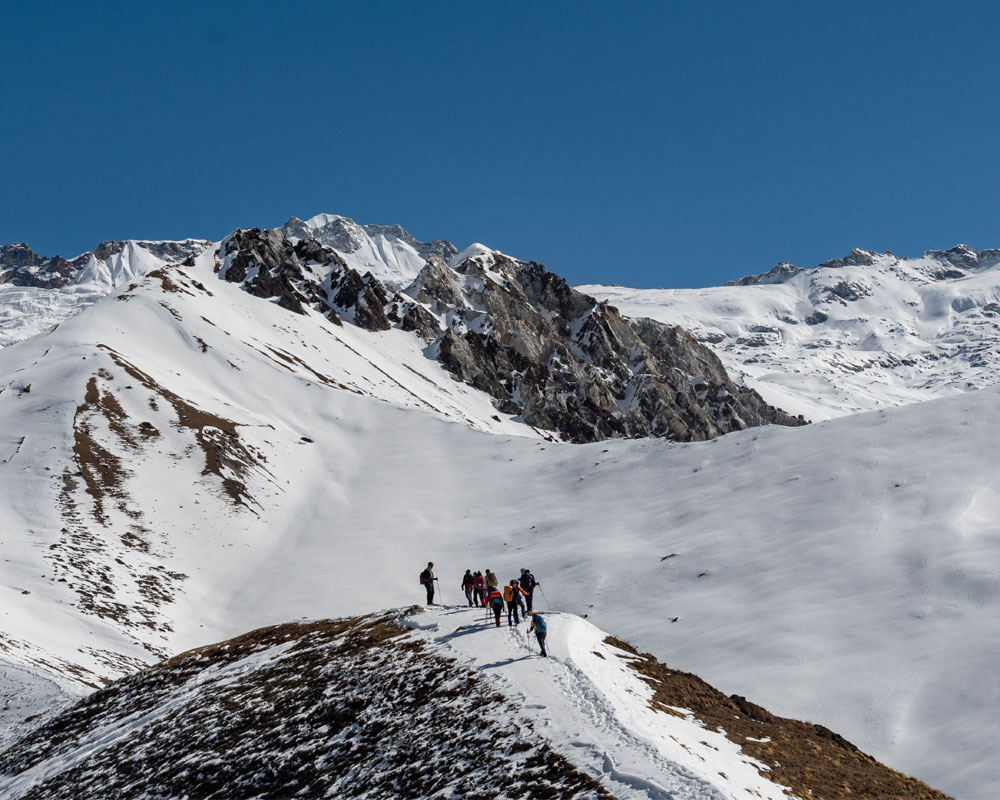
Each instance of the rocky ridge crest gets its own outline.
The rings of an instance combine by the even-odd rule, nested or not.
[[[415,280],[401,292],[369,271],[361,275],[331,247],[314,238],[288,238],[286,228],[238,230],[221,242],[217,267],[220,277],[298,314],[314,308],[336,324],[351,323],[374,332],[398,328],[424,338],[428,353],[457,378],[491,395],[498,410],[573,442],[590,442],[612,437],[656,436],[681,441],[705,440],[732,431],[767,424],[795,425],[804,423],[767,404],[752,390],[733,383],[716,356],[682,329],[648,320],[624,319],[614,307],[572,289],[565,280],[534,262],[523,262],[497,252],[476,252],[452,268],[440,255],[431,254]]]

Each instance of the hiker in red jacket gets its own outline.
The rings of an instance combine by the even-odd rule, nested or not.
[[[473,577],[473,597],[475,605],[482,607],[486,604],[485,579],[481,572],[477,571]]]

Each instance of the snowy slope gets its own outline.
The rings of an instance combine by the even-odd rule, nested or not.
[[[997,384],[1000,373],[1000,259],[996,251],[976,251],[962,244],[947,251],[931,251],[916,259],[856,250],[849,256],[806,271],[793,267],[753,278],[757,283],[692,290],[637,290],[624,287],[589,285],[576,288],[617,306],[626,316],[644,316],[684,327],[715,349],[729,370],[743,375],[770,403],[813,420],[921,401]]]
[[[68,262],[62,259],[46,259],[35,256],[27,245],[12,245],[0,249],[0,275],[7,275],[0,279],[0,347],[32,337],[62,322],[95,302],[112,291],[171,261],[177,261],[205,250],[210,243],[202,240],[188,239],[178,242],[162,241],[150,242],[146,241],[104,242],[93,252],[86,253]],[[17,267],[3,264],[4,252],[15,250],[20,260],[39,263]]]
[[[287,619],[359,613],[421,599],[416,574],[429,557],[438,564],[446,600],[454,599],[463,569],[492,567],[506,579],[532,567],[555,608],[582,614],[675,667],[696,672],[727,692],[745,694],[779,714],[825,724],[888,764],[963,798],[991,797],[999,781],[1000,704],[991,675],[1000,653],[1000,539],[996,457],[1000,398],[993,389],[797,429],[763,428],[691,445],[622,440],[575,447],[520,435],[532,431],[497,414],[483,395],[455,382],[407,336],[336,327],[318,314],[295,315],[217,279],[209,252],[192,266],[146,276],[135,289],[105,298],[50,333],[0,350],[0,517],[3,659],[77,685],[98,685],[171,653]]]

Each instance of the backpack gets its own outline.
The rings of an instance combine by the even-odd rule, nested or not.
[[[541,616],[537,616],[532,618],[532,623],[535,629],[539,633],[546,633],[546,625],[543,618]]]

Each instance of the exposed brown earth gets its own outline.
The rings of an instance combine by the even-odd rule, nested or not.
[[[633,655],[628,662],[653,689],[652,707],[666,713],[683,715],[682,710],[688,710],[710,730],[723,732],[745,752],[769,768],[763,774],[770,780],[790,788],[799,797],[818,800],[950,800],[948,796],[911,777],[896,772],[860,750],[841,736],[822,726],[777,716],[739,696],[727,696],[693,674],[670,669],[648,654],[641,653],[625,642],[609,636],[606,642]]]
[[[205,464],[202,475],[215,475],[221,480],[224,492],[235,504],[252,510],[250,504],[256,502],[249,493],[245,480],[250,470],[255,469],[267,473],[261,462],[239,438],[238,424],[233,421],[197,408],[161,385],[153,378],[126,360],[122,355],[105,345],[97,346],[107,352],[116,365],[151,392],[171,405],[177,417],[177,426],[194,431],[196,439],[205,456]]]

